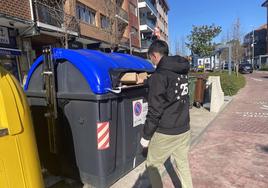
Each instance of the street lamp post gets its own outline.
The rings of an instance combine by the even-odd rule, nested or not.
[[[255,56],[254,55],[255,51],[254,53],[255,48],[254,50],[255,40],[255,34],[254,27],[253,25],[252,34],[252,45],[251,43],[252,49],[252,66],[254,63],[254,58]]]
[[[228,46],[229,51],[228,55],[229,55],[228,70],[228,74],[231,75],[232,68],[231,68],[232,54],[232,46],[230,43]]]
[[[129,35],[129,45],[130,53],[132,56],[132,36],[134,33],[135,32],[130,32]]]

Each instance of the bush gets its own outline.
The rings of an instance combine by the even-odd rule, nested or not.
[[[220,76],[221,86],[225,96],[232,96],[236,94],[237,94],[238,91],[245,86],[246,82],[245,77],[241,74],[239,72],[238,77],[237,77],[235,72],[232,72],[231,76],[228,75],[228,71],[224,71],[222,72],[218,72],[200,73],[194,73],[190,75],[196,76],[200,75],[198,76],[204,75],[205,77],[212,76]]]
[[[231,96],[236,95],[239,90],[245,86],[246,82],[245,77],[241,74],[239,73],[237,77],[235,72],[232,72],[231,76],[228,75],[228,71],[223,71],[225,72],[213,72],[208,74],[208,76],[220,76],[221,84],[222,89],[224,93],[224,95]]]
[[[259,70],[264,71],[268,71],[268,65],[266,65],[264,66]]]

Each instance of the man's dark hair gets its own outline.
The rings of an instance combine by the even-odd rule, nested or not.
[[[148,50],[148,55],[152,55],[150,54],[157,52],[155,53],[159,53],[164,56],[168,56],[169,52],[168,44],[165,41],[161,40],[156,40],[154,41],[153,41]]]

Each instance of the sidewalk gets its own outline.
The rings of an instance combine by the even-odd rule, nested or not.
[[[209,124],[217,115],[217,113],[214,113],[210,112],[206,109],[202,108],[198,109],[194,107],[190,110],[190,117],[191,121],[190,123],[192,134],[192,142],[191,140],[192,145],[195,145],[198,141],[200,136]],[[145,170],[145,165],[143,162],[142,164],[135,168],[135,169],[111,186],[111,188],[119,188],[123,187],[130,188],[145,188],[149,187],[150,183],[146,173]],[[171,171],[167,172],[164,167],[163,169],[163,173],[165,177],[164,182],[164,186],[170,188],[174,187],[173,184],[174,182],[176,185],[176,180],[172,182],[171,178],[166,174],[169,173],[172,177],[172,179],[175,178],[172,173],[174,173]],[[225,101],[225,102],[222,108],[223,110],[231,100],[233,98],[227,97],[226,96]],[[165,165],[167,169],[170,169],[172,163],[168,162]]]
[[[199,138],[199,142],[190,150],[190,164],[192,172],[193,182],[194,188],[268,188],[268,94],[268,78],[267,73],[261,72],[245,75],[247,80],[247,85],[234,98],[232,102],[210,125],[204,134]]]

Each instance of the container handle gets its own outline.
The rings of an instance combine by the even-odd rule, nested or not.
[[[113,89],[107,88],[107,90],[113,93],[119,94],[120,92],[121,94],[122,88],[120,87],[116,88],[118,89]]]

